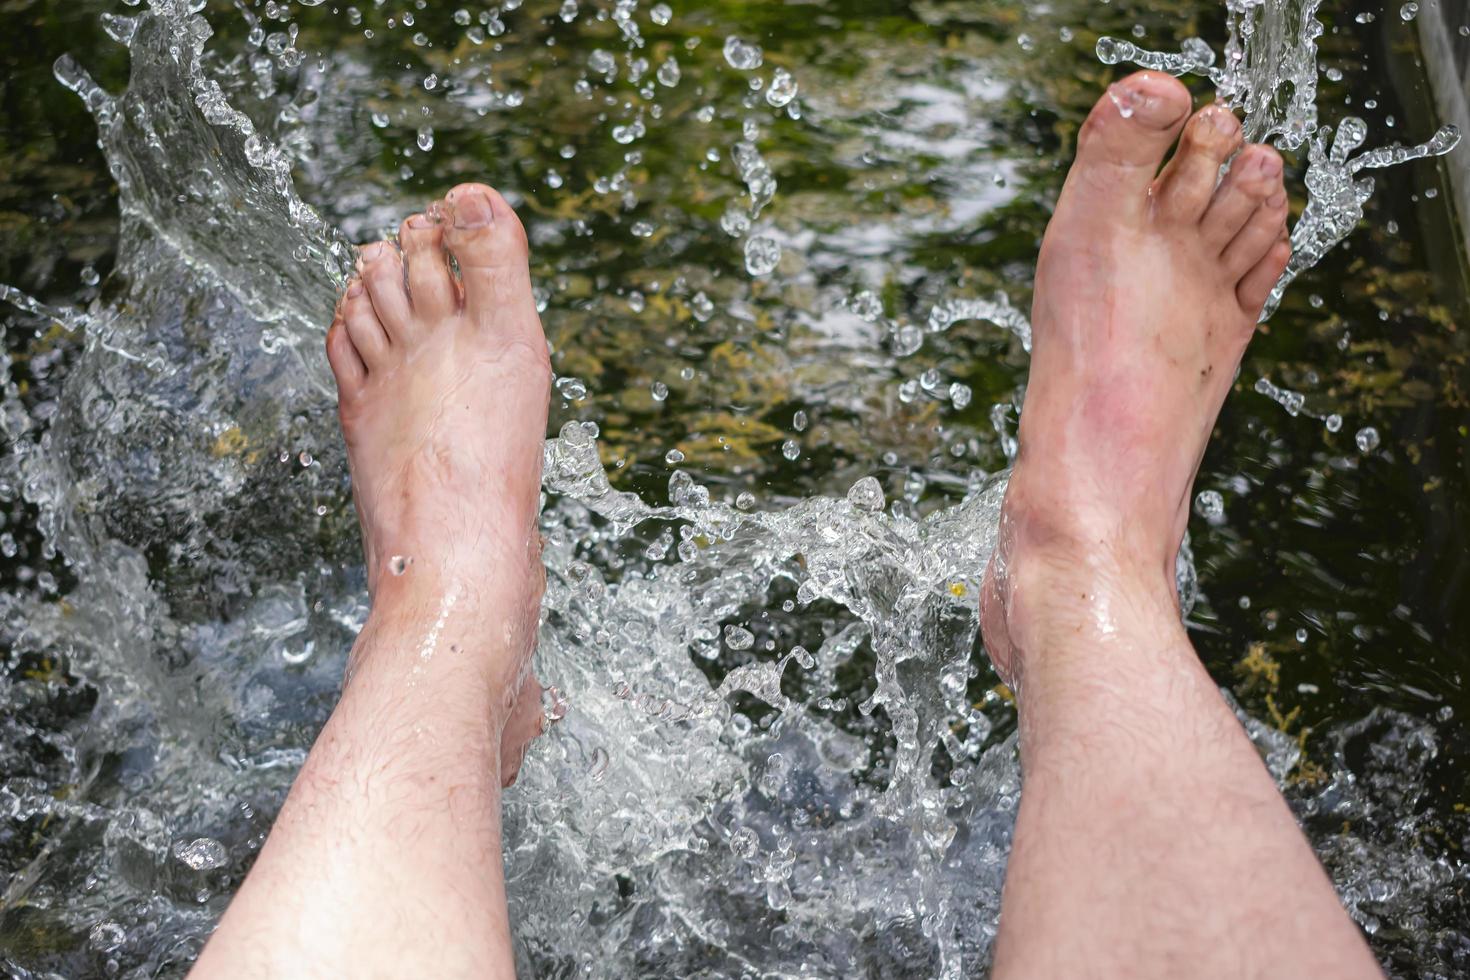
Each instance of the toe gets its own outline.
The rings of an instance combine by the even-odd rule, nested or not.
[[[390,342],[362,280],[355,278],[349,283],[343,303],[342,316],[350,343],[369,372],[386,366],[390,353]]]
[[[455,313],[458,306],[459,297],[444,247],[441,223],[433,213],[412,215],[400,227],[399,239],[406,265],[411,305],[418,321],[429,324]]]
[[[482,312],[531,298],[526,235],[515,213],[497,191],[480,184],[465,184],[454,188],[445,199],[451,222],[444,232],[445,243],[458,266],[463,285],[466,310]]]
[[[327,332],[325,343],[327,357],[342,396],[350,396],[360,389],[367,377],[366,366],[354,347],[348,333],[341,310]]]
[[[402,259],[397,248],[387,242],[378,242],[362,248],[361,257],[361,275],[379,320],[392,341],[407,342],[412,332],[412,312],[408,297]]]
[[[1256,265],[1248,271],[1237,286],[1237,298],[1243,310],[1254,319],[1258,318],[1271,292],[1285,270],[1292,254],[1291,244],[1288,239],[1278,238]]]
[[[1113,84],[1092,110],[1079,134],[1076,159],[1063,194],[1080,192],[1091,195],[1105,195],[1119,207],[1132,212],[1123,217],[1140,217],[1146,209],[1146,194],[1193,103],[1186,87],[1169,75],[1142,71]]]
[[[1268,198],[1256,207],[1243,226],[1221,253],[1221,263],[1224,273],[1231,279],[1241,278],[1257,265],[1286,233],[1287,197],[1284,188],[1277,188]]]
[[[1156,213],[1166,220],[1192,224],[1200,220],[1209,205],[1219,183],[1221,167],[1239,147],[1242,140],[1240,123],[1228,108],[1216,103],[1200,111],[1185,126],[1178,151],[1160,176],[1156,186]]]
[[[1218,188],[1200,223],[1201,234],[1206,243],[1221,253],[1231,243],[1263,203],[1285,189],[1282,178],[1283,166],[1279,153],[1268,145],[1252,144],[1242,151],[1231,164],[1229,172]]]

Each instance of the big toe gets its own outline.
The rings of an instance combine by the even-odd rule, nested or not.
[[[1139,217],[1146,207],[1147,192],[1193,103],[1187,89],[1176,78],[1153,72],[1138,72],[1113,84],[1095,105],[1079,133],[1076,159],[1063,194],[1107,195],[1111,207],[1121,208],[1127,217]]]
[[[475,311],[504,304],[530,294],[527,241],[525,232],[514,211],[498,192],[482,184],[464,184],[456,187],[446,196],[445,211],[450,220],[444,234],[445,244],[457,263],[463,284],[466,310]]]

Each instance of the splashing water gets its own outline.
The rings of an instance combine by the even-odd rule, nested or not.
[[[1417,159],[1446,154],[1457,146],[1462,136],[1454,125],[1444,125],[1429,140],[1414,146],[1392,145],[1349,157],[1367,140],[1366,122],[1350,115],[1338,121],[1335,137],[1330,126],[1317,127],[1317,41],[1324,29],[1317,15],[1322,0],[1226,0],[1228,35],[1222,66],[1211,48],[1199,38],[1185,39],[1178,54],[1145,50],[1128,41],[1107,37],[1098,40],[1097,55],[1106,64],[1131,62],[1147,69],[1207,76],[1215,86],[1219,100],[1244,114],[1244,132],[1248,142],[1270,141],[1288,151],[1308,146],[1308,162],[1304,178],[1308,202],[1291,232],[1293,256],[1261,315],[1264,322],[1277,308],[1287,287],[1305,270],[1312,267],[1356,228],[1374,188],[1372,179],[1356,179],[1362,170],[1384,168]]]
[[[132,57],[128,89],[112,97],[68,58],[56,73],[90,108],[120,197],[121,244],[112,293],[86,310],[52,309],[8,288],[0,297],[83,335],[79,355],[50,411],[28,412],[12,385],[0,423],[13,450],[0,466],[0,494],[34,508],[55,573],[0,597],[5,638],[14,650],[103,691],[75,729],[59,734],[18,710],[0,720],[8,755],[0,809],[9,827],[54,830],[6,888],[4,908],[27,904],[56,932],[78,934],[91,972],[176,973],[189,963],[259,844],[339,684],[344,652],[367,615],[329,381],[315,347],[352,253],[345,237],[298,195],[291,170],[306,165],[290,124],[332,102],[297,104],[273,138],[236,105],[270,86],[271,66],[210,56],[211,30],[190,2],[150,0],[146,10],[108,25]],[[505,802],[506,861],[521,968],[529,975],[973,975],[987,964],[1020,782],[1013,740],[977,644],[976,593],[994,538],[1005,476],[973,472],[946,508],[920,508],[930,476],[911,468],[854,477],[846,494],[755,502],[676,468],[657,492],[619,491],[608,478],[615,451],[594,421],[576,419],[546,443],[542,523],[547,579],[537,670],[567,698]],[[809,90],[785,67],[766,66],[762,47],[731,34],[711,54],[741,78],[734,108],[703,92],[691,118],[743,117],[727,152],[735,183],[719,226],[735,240],[731,267],[763,288],[806,251],[805,242],[756,227],[778,190],[754,111],[798,119]],[[567,1],[548,8],[557,23],[608,22],[610,32],[587,60],[576,97],[616,84],[681,94],[694,62],[644,58],[645,36],[675,19],[663,3],[642,16],[633,0],[603,6]],[[1028,352],[1031,326],[1007,297],[935,297],[926,321],[887,315],[877,294],[843,284],[831,320],[878,334],[902,358],[965,320],[987,320]],[[642,104],[605,122],[620,158],[589,190],[628,212],[640,206],[629,183],[661,114]],[[1344,219],[1332,175],[1391,163],[1398,150],[1346,158],[1363,140],[1344,121],[1315,178],[1323,255]],[[481,120],[516,108],[518,91],[445,63],[422,87]],[[1375,769],[1371,792],[1337,781],[1308,800],[1324,821],[1383,807],[1395,775]],[[1233,60],[1255,68],[1276,21],[1259,3],[1231,9]],[[1381,857],[1344,841],[1356,910],[1382,915]],[[931,368],[900,385],[898,399],[966,407],[972,392]],[[675,295],[703,325],[723,306],[750,320],[749,303],[714,279]],[[1458,872],[1413,854],[1390,878],[1404,895],[1453,882]],[[1279,779],[1296,760],[1294,741],[1246,718]],[[516,2],[492,16],[454,18],[473,47],[506,33]],[[1285,141],[1306,109],[1298,91],[1262,125]],[[1432,749],[1432,740],[1405,718],[1380,717],[1388,741]],[[412,119],[413,153],[436,153],[449,126]],[[290,32],[257,41],[278,65],[300,65]],[[1020,395],[993,407],[1001,450],[1014,454],[1006,422]],[[655,243],[667,224],[638,214],[629,237]],[[1196,592],[1187,548],[1177,571],[1186,608]],[[578,404],[594,393],[569,373],[557,391]],[[665,405],[671,386],[654,380],[651,401]],[[1187,46],[1192,68],[1209,67],[1198,44]],[[63,701],[75,687],[57,679],[47,690]],[[638,290],[624,298],[639,313],[651,300]],[[411,574],[411,556],[396,556],[394,572]]]

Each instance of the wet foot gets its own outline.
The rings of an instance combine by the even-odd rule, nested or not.
[[[532,294],[525,232],[502,196],[483,185],[460,185],[437,205],[402,222],[397,247],[386,241],[363,247],[357,275],[350,279],[327,337],[327,354],[338,384],[340,421],[346,441],[375,615],[414,604],[442,613],[478,617],[487,647],[499,661],[494,682],[521,691],[543,583],[535,528],[551,375],[546,344]]]
[[[1003,677],[1014,683],[1048,642],[1046,630],[1107,626],[1109,592],[1134,588],[1172,596],[1174,560],[1186,525],[1191,488],[1205,445],[1268,295],[1290,258],[1281,158],[1267,145],[1242,145],[1241,125],[1227,109],[1212,105],[1191,116],[1192,100],[1181,82],[1164,75],[1140,72],[1113,85],[1092,111],[1079,136],[1077,156],[1044,239],[1038,264],[1033,313],[1034,353],[1020,427],[1020,451],[1003,506],[1000,543],[987,575],[981,616],[987,648]],[[1180,147],[1161,173],[1160,166],[1177,137]]]

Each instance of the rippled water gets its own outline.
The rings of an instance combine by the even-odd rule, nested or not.
[[[64,168],[31,127],[5,131],[19,177],[0,191],[21,218],[4,270],[29,295],[8,328],[5,641],[0,857],[10,874],[0,911],[0,947],[10,971],[173,976],[186,967],[245,870],[336,691],[349,644],[366,611],[349,492],[319,335],[349,251],[460,179],[487,179],[508,193],[527,221],[557,380],[543,519],[549,580],[538,670],[568,696],[568,714],[532,754],[507,804],[507,861],[520,961],[527,975],[971,975],[987,963],[1017,786],[1011,703],[975,647],[974,588],[987,553],[1025,374],[1030,264],[1079,119],[1108,76],[1091,54],[1103,33],[1178,48],[1182,15],[1225,52],[1222,12],[1204,4],[775,4],[504,3],[494,8],[280,4],[186,7],[161,0],[105,21],[115,45],[94,35],[100,4],[31,35],[72,53],[55,71],[95,114],[121,215],[115,239],[106,232],[100,161]],[[1430,291],[1428,239],[1404,187],[1364,206],[1370,224],[1289,293],[1246,369],[1203,474],[1193,539],[1204,589],[1191,617],[1203,655],[1233,696],[1379,954],[1397,973],[1454,975],[1466,967],[1464,697],[1454,567],[1466,552],[1456,463],[1462,299]],[[1362,113],[1375,144],[1434,132],[1377,80],[1385,62],[1352,49],[1380,27],[1343,16],[1322,38],[1324,119]],[[49,94],[33,110],[66,119]]]

